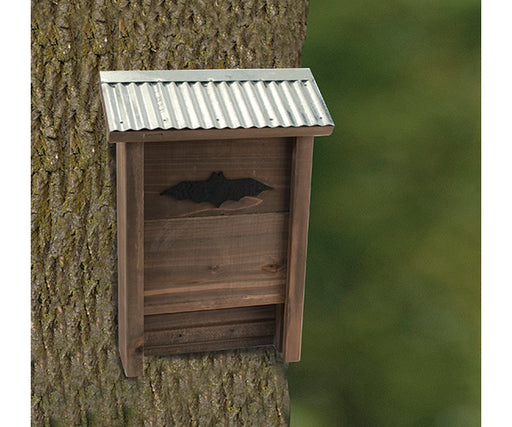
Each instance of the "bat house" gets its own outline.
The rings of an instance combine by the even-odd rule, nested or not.
[[[105,114],[108,142],[116,144],[117,180],[118,292],[119,349],[125,373],[129,377],[143,375],[143,355],[165,355],[273,345],[282,353],[285,361],[298,361],[300,357],[312,159],[314,136],[331,135],[334,124],[309,69],[229,69],[223,70],[127,71],[105,71],[100,73],[102,102]]]

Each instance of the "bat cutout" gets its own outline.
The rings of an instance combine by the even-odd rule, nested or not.
[[[207,181],[183,181],[176,185],[167,189],[159,194],[171,196],[179,200],[190,199],[197,203],[206,202],[210,202],[218,208],[224,202],[228,200],[238,201],[246,196],[256,196],[262,192],[273,188],[251,178],[237,179],[227,179],[222,172],[214,172]]]

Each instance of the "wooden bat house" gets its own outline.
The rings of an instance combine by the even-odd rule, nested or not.
[[[223,70],[127,71],[101,71],[100,80],[108,143],[116,143],[117,184],[118,280],[118,323],[120,356],[126,375],[130,377],[143,375],[143,355],[165,355],[259,346],[274,345],[288,363],[300,358],[311,175],[314,136],[331,135],[334,124],[309,69],[229,69]]]

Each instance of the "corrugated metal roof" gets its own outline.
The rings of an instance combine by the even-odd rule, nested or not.
[[[191,129],[261,128],[315,126],[333,126],[334,124],[312,75],[310,69],[230,69],[226,70],[128,71],[100,71],[102,93],[109,131],[119,131]]]

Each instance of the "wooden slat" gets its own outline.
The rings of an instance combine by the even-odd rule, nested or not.
[[[117,165],[117,191],[118,275],[119,286],[118,293],[119,302],[118,306],[119,328],[119,347],[124,370],[127,377],[143,375],[144,333],[143,308],[144,274],[144,220],[143,213],[144,198],[143,185],[144,151],[143,144],[133,144],[118,144],[116,149]]]
[[[170,343],[174,345],[226,340],[273,335],[275,327],[275,321],[262,321],[256,322],[239,324],[207,326],[192,328],[193,327],[156,332],[148,332],[145,336],[145,343],[148,347],[153,346],[167,345]]]
[[[263,140],[237,140],[154,143],[145,144],[145,220],[192,216],[225,215],[289,211],[289,192],[291,153],[293,145],[293,138],[275,138]],[[163,191],[183,181],[201,181],[208,180],[213,172],[221,172],[229,179],[253,178],[273,188],[253,197],[245,197],[238,201],[225,201],[219,209],[207,202],[197,203],[191,200],[177,200],[170,196],[160,195]]]
[[[144,297],[144,314],[150,314],[171,313],[204,310],[209,310],[233,307],[240,307],[283,303],[285,299],[284,295],[285,289],[285,280],[281,282],[273,284],[264,283],[258,284],[252,288],[237,284],[230,289],[229,284],[219,287],[207,292],[183,292],[179,294],[164,294]]]
[[[304,295],[305,274],[306,270],[307,238],[309,215],[311,176],[313,148],[313,137],[298,138],[293,151],[291,185],[290,208],[288,264],[288,274],[284,312],[283,337],[283,359],[288,362],[300,360]]]
[[[125,131],[113,131],[108,133],[108,142],[158,142],[215,139],[263,138],[284,137],[317,136],[330,135],[333,130],[334,126],[305,126],[303,127],[290,127],[235,129],[203,129],[191,130],[187,129],[183,130]]]
[[[168,313],[253,305],[275,304],[284,302],[284,296],[286,279],[288,220],[288,213],[273,213],[230,216],[157,220],[145,222],[145,274],[144,314]]]
[[[273,335],[266,335],[268,336],[243,338],[197,343],[160,346],[150,346],[145,350],[145,354],[154,356],[178,354],[211,351],[217,351],[253,347],[273,345]]]
[[[186,327],[199,327],[215,325],[243,323],[244,322],[266,321],[275,319],[275,308],[272,304],[259,306],[213,310],[182,313],[151,315],[144,316],[144,332],[154,332],[185,328]]]
[[[275,306],[270,305],[264,306],[236,308],[195,312],[145,316],[145,354],[175,354],[185,352],[210,351],[259,345],[270,345],[275,331]]]

